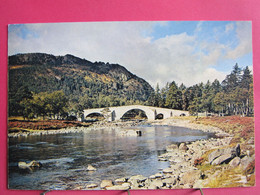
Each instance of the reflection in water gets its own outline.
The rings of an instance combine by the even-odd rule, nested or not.
[[[164,162],[158,161],[158,156],[165,152],[165,149],[168,144],[204,139],[208,139],[210,135],[200,131],[191,130],[179,127],[159,126],[144,126],[142,127],[135,127],[143,131],[141,137],[134,136],[126,137],[118,136],[115,130],[108,129],[96,130],[90,130],[85,133],[77,133],[50,135],[34,136],[14,138],[9,138],[9,188],[14,189],[70,189],[77,185],[93,183],[98,183],[105,179],[113,179],[140,174],[145,176],[149,176],[158,172],[162,169],[168,167],[168,162]],[[19,161],[28,162],[34,160],[41,161],[43,168],[32,170],[24,169],[19,169],[17,165]],[[90,172],[86,170],[89,163],[98,169],[94,172]]]

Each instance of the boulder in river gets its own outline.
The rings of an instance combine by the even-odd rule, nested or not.
[[[97,169],[91,165],[88,165],[87,170],[88,171],[96,171]]]
[[[40,167],[43,165],[39,162],[34,160],[28,163],[24,162],[18,162],[18,167],[23,169],[28,168],[36,167]]]

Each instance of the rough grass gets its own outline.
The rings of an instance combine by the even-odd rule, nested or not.
[[[49,130],[55,130],[64,128],[69,127],[83,127],[81,126],[87,127],[91,124],[89,123],[84,123],[77,121],[73,121],[55,120],[41,120],[37,121],[33,120],[25,121],[27,120],[9,120],[8,125],[8,129],[9,133],[13,132],[26,131],[30,131]]]
[[[244,172],[239,166],[237,167],[232,169],[228,169],[222,170],[222,172],[216,177],[211,179],[207,185],[206,187],[214,188],[219,187],[236,187],[249,186],[253,186],[255,181],[255,179],[254,175],[249,176],[251,177],[246,177],[247,182],[246,183],[240,182],[242,181],[242,177],[245,177]]]

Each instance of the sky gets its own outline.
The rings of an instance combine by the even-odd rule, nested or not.
[[[146,22],[96,22],[74,23],[49,23],[27,24],[17,24],[9,25],[8,30],[8,56],[20,53],[33,53],[38,52],[56,55],[63,55],[70,54],[93,62],[98,61],[113,63],[122,65],[134,74],[146,80],[154,87],[159,84],[160,88],[164,87],[166,83],[174,81],[179,85],[182,83],[189,86],[202,82],[206,83],[208,80],[212,82],[217,79],[221,82],[231,71],[236,63],[242,68],[249,66],[251,71],[253,66],[252,57],[252,25],[250,21],[144,21]]]

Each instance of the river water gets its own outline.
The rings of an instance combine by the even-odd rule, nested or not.
[[[164,153],[166,146],[171,144],[210,138],[213,135],[200,131],[180,127],[164,126],[142,126],[134,128],[140,129],[143,132],[141,137],[133,136],[118,136],[117,130],[109,129],[89,130],[83,133],[76,133],[33,136],[13,138],[9,138],[9,166],[8,183],[10,189],[26,189],[59,190],[72,189],[76,187],[92,183],[98,184],[105,179],[115,179],[123,177],[127,177],[140,174],[146,176],[152,175],[169,166],[168,162],[158,161],[158,156]],[[34,170],[18,168],[18,161],[31,162],[29,161],[36,160],[41,162],[43,166]],[[90,172],[86,170],[88,163],[97,168],[96,172]]]

